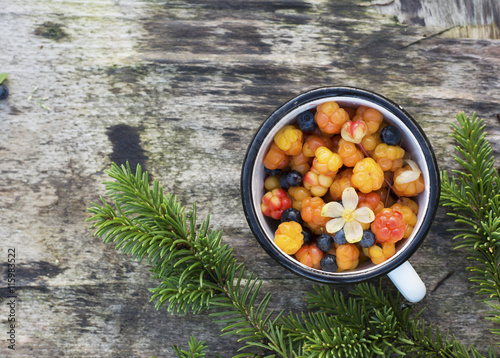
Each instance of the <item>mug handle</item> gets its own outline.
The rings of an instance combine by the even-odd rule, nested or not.
[[[398,267],[387,274],[388,276],[404,297],[410,302],[414,303],[419,301],[423,299],[426,293],[426,288],[423,282],[409,261],[406,261]]]

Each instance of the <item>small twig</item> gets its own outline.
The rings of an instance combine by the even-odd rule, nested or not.
[[[432,293],[436,291],[444,282],[446,280],[451,277],[454,273],[454,270],[452,270],[446,274],[446,276],[436,283],[436,285],[432,288],[430,292]]]
[[[410,43],[402,47],[402,49],[404,49],[408,47],[421,42],[422,41],[438,36],[453,29],[457,27],[459,27],[459,25],[455,25],[455,26],[450,27],[432,35],[424,37],[420,39]]]
[[[41,108],[50,112],[51,110],[51,108],[44,103],[43,102],[49,99],[49,97],[45,97],[40,99],[38,98],[34,98],[34,96],[37,92],[39,88],[39,86],[36,86],[32,91],[29,97],[28,96],[28,101],[33,101],[31,100],[35,99],[38,107],[42,107]]]
[[[391,1],[384,3],[361,3],[357,5],[360,7],[365,7],[382,6],[386,6],[391,4],[395,2],[395,0],[391,0]]]

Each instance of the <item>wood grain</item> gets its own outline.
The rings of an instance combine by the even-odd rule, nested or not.
[[[239,178],[244,153],[255,130],[277,106],[304,91],[321,86],[348,85],[374,90],[402,105],[422,125],[436,152],[441,170],[454,169],[450,126],[457,112],[476,113],[485,121],[495,155],[499,156],[500,48],[499,41],[427,36],[443,29],[401,23],[353,0],[325,1],[280,0],[228,1],[194,0],[160,1],[19,1],[3,4],[0,19],[4,33],[0,37],[0,72],[8,72],[9,99],[0,102],[0,226],[2,262],[6,264],[8,248],[16,248],[18,307],[15,353],[6,348],[5,333],[0,333],[0,352],[18,357],[173,357],[172,343],[186,346],[190,335],[206,341],[211,353],[231,357],[239,346],[235,338],[220,337],[220,327],[205,314],[176,316],[152,307],[147,289],[154,286],[147,267],[121,255],[99,241],[88,228],[86,208],[104,194],[105,171],[113,160],[128,160],[142,165],[171,192],[176,194],[187,206],[196,201],[200,218],[210,213],[213,228],[224,230],[224,240],[235,248],[235,255],[264,282],[264,290],[273,292],[272,308],[299,311],[306,309],[304,298],[314,283],[299,278],[281,268],[258,246],[247,225],[241,208]],[[489,308],[478,300],[468,280],[466,252],[452,249],[452,234],[446,231],[454,225],[441,207],[427,239],[411,261],[428,288],[428,295],[418,306],[426,320],[483,352],[499,339],[488,332],[494,325],[486,317]],[[0,313],[1,332],[7,328],[7,308],[3,304]],[[6,268],[2,270],[0,296],[7,297]],[[65,32],[61,36],[45,31],[55,24]]]

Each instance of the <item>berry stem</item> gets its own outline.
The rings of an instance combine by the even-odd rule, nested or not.
[[[359,146],[366,157],[370,157],[370,156],[367,152],[363,146],[361,142],[357,144],[359,145]]]

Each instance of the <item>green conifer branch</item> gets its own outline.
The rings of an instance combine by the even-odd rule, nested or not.
[[[188,350],[184,350],[174,344],[173,347],[176,353],[177,357],[182,358],[204,358],[206,355],[206,351],[207,347],[204,342],[198,341],[195,337],[191,336],[188,345]]]
[[[485,126],[482,119],[478,119],[475,112],[471,119],[462,112],[456,116],[458,124],[453,124],[453,132],[451,136],[456,142],[454,158],[462,169],[452,170],[451,177],[445,170],[441,174],[441,205],[452,208],[450,214],[461,227],[449,230],[460,233],[453,238],[457,241],[455,248],[463,248],[471,255],[467,258],[474,262],[473,266],[466,268],[474,274],[469,278],[478,294],[482,295],[492,309],[493,317],[486,317],[500,324],[500,306],[491,301],[499,302],[500,296],[500,179],[496,168],[491,146],[486,137]],[[500,334],[500,329],[491,329],[493,333]]]
[[[438,329],[434,329],[421,320],[415,321],[419,314],[412,316],[412,306],[401,305],[399,297],[394,298],[387,292],[368,284],[357,285],[347,297],[336,291],[332,293],[326,286],[316,288],[316,292],[308,297],[311,312],[295,315],[269,310],[271,294],[260,294],[262,282],[236,260],[230,247],[222,242],[222,233],[210,230],[208,218],[198,225],[196,219],[196,205],[188,213],[175,196],[165,194],[156,180],[150,189],[147,173],[143,173],[139,165],[134,175],[128,165],[119,167],[114,163],[108,173],[115,181],[105,183],[107,196],[114,201],[110,205],[103,197],[100,205],[93,203],[88,210],[97,236],[107,243],[114,243],[116,249],[138,261],[146,258],[155,281],[159,282],[158,287],[150,289],[157,310],[165,304],[168,312],[197,313],[208,309],[215,322],[223,325],[222,335],[238,335],[241,348],[235,357],[371,357],[389,354],[429,357],[483,357],[473,348],[464,347],[452,337],[441,335]],[[174,346],[177,357],[205,357],[205,344],[192,337],[186,351]],[[490,349],[490,358],[495,355]]]

